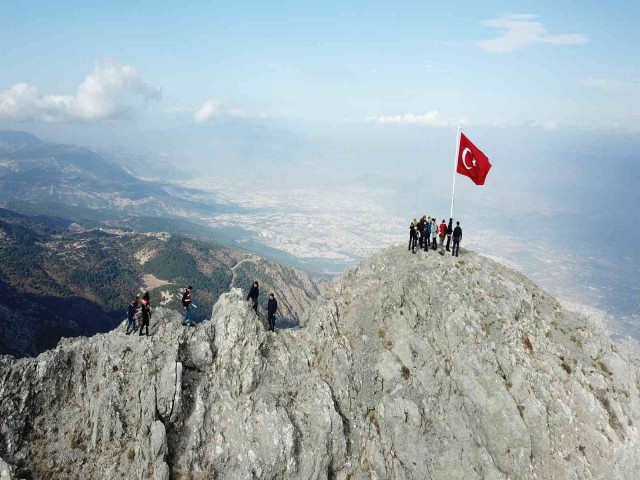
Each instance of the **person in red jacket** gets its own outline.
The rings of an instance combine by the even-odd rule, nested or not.
[[[439,253],[444,256],[444,240],[446,236],[447,228],[446,222],[443,218],[442,222],[439,227]]]

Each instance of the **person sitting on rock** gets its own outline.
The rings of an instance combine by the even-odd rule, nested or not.
[[[141,295],[137,294],[134,300],[130,302],[128,309],[128,320],[126,332],[127,335],[137,330],[137,327],[135,318],[139,307],[140,296]]]
[[[150,296],[148,291],[143,295],[142,304],[142,321],[139,334],[141,336],[143,336],[143,329],[146,329],[146,336],[149,336],[149,325],[152,314],[151,311],[150,300]]]
[[[275,326],[276,314],[278,307],[277,301],[275,298],[273,293],[270,293],[269,296],[267,308],[268,314],[268,322],[270,331],[275,332]]]
[[[251,299],[253,303],[252,309],[253,308],[256,314],[258,313],[258,305],[259,289],[259,285],[258,281],[254,281],[254,282],[248,293],[247,298],[247,300]]]

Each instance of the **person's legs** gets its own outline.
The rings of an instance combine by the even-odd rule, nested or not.
[[[408,246],[408,250],[411,250],[411,247],[413,239],[410,235],[410,237]]]
[[[441,254],[444,254],[444,237],[439,237],[439,249]]]
[[[258,304],[257,300],[254,300],[253,307],[252,307],[257,315],[258,312]]]
[[[446,250],[449,251],[450,251],[451,234],[447,234]]]
[[[185,309],[185,315],[182,325],[187,325],[190,321],[190,306],[186,306]]]

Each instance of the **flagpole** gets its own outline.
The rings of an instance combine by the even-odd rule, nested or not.
[[[456,144],[454,162],[453,179],[452,194],[451,205],[450,218],[450,222],[453,218],[454,199],[456,175],[459,152],[460,137],[461,129],[458,124],[456,139]]]

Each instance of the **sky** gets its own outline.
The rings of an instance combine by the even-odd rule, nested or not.
[[[34,123],[75,124],[91,124],[93,132],[118,126],[130,131],[215,121],[225,118],[316,123],[376,123],[389,126],[410,125],[530,126],[540,128],[639,129],[640,73],[636,57],[640,41],[637,31],[640,9],[631,2],[535,2],[459,2],[452,4],[425,2],[189,2],[98,2],[69,0],[63,8],[46,1],[3,2],[0,8],[0,45],[4,54],[0,75],[0,120],[6,125]]]

